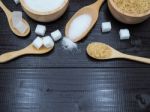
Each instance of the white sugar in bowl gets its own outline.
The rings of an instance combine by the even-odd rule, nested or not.
[[[24,11],[26,12],[28,16],[37,21],[42,22],[50,22],[55,20],[62,16],[66,10],[68,6],[69,2],[69,0],[20,0],[21,6],[22,6]]]

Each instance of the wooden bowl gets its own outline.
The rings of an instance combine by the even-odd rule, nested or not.
[[[55,20],[62,16],[68,7],[69,3],[69,0],[63,0],[65,1],[64,4],[57,9],[52,11],[43,12],[39,12],[32,10],[24,1],[26,0],[20,0],[21,6],[22,6],[24,11],[25,11],[28,16],[37,21],[42,22],[50,22]]]
[[[144,21],[150,17],[150,11],[147,12],[143,14],[135,15],[127,13],[122,12],[115,4],[113,1],[114,0],[108,0],[108,6],[110,11],[115,18],[121,22],[128,24],[136,24],[140,23]]]

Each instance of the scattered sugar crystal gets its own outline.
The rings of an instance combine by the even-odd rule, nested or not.
[[[70,51],[74,49],[77,49],[77,44],[71,41],[69,38],[65,37],[62,39],[62,47],[66,50],[70,50]]]

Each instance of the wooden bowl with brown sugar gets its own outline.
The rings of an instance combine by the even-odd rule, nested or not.
[[[137,24],[142,22],[146,20],[150,17],[150,0],[108,0],[108,5],[109,9],[112,14],[117,20],[126,24]]]
[[[20,0],[21,5],[28,16],[37,21],[42,22],[50,22],[55,20],[62,16],[66,10],[68,6],[69,2],[69,0]]]

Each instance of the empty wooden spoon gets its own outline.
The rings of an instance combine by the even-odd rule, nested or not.
[[[76,18],[82,15],[86,14],[92,17],[92,22],[91,22],[89,27],[87,28],[86,32],[83,32],[82,35],[81,35],[75,39],[72,40],[70,37],[70,39],[74,42],[77,42],[81,40],[88,34],[95,24],[98,19],[99,14],[99,10],[102,5],[103,4],[105,0],[97,0],[96,2],[91,5],[85,7],[80,9],[79,11],[75,13],[75,14],[70,20],[67,24],[65,29],[65,33],[66,37],[68,37],[69,39],[69,30],[72,23]],[[80,24],[79,22],[78,24]]]
[[[3,4],[1,0],[0,1],[0,6],[3,10],[5,13],[6,14],[9,25],[14,34],[18,36],[23,37],[27,36],[30,32],[30,27],[28,23],[26,23],[28,22],[23,19],[22,20],[24,24],[25,24],[27,28],[25,32],[23,33],[19,32],[16,28],[13,27],[12,18],[12,12]]]
[[[54,48],[49,48],[49,49],[45,47],[39,48],[41,49],[37,49],[31,44],[25,48],[24,49],[12,52],[5,53],[1,55],[0,56],[0,63],[5,63],[18,57],[25,55],[29,55],[32,54],[30,55],[35,54],[39,54],[37,55],[44,54],[49,52]]]
[[[94,42],[90,44],[89,44],[87,48],[87,52],[89,56],[95,59],[100,60],[116,59],[118,58],[119,60],[119,58],[122,59],[126,59],[135,61],[143,63],[150,64],[150,59],[136,56],[128,55],[120,52],[111,47],[110,46],[103,43],[98,42]]]

